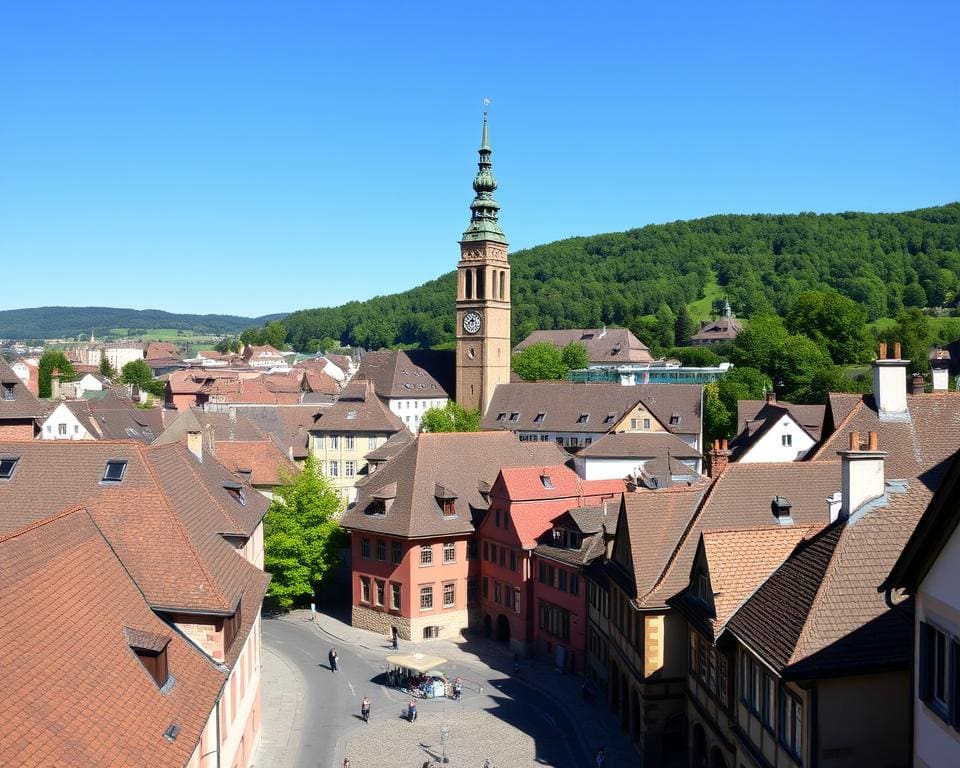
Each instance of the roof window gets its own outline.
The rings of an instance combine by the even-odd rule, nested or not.
[[[538,424],[543,422],[545,417],[545,412],[543,411],[539,411],[533,421]]]
[[[121,459],[112,459],[107,460],[102,480],[104,482],[114,482],[118,483],[122,481],[124,477],[127,464],[127,460]]]
[[[355,420],[357,417],[357,411],[355,410],[351,410],[347,412],[346,417],[349,420]]]
[[[0,399],[11,401],[15,399],[14,392],[14,383],[7,382],[3,382],[0,388]]]
[[[616,412],[609,412],[605,418],[603,423],[608,424],[612,423],[616,417]]]
[[[553,489],[554,487],[552,480],[550,476],[546,474],[541,474],[540,479],[542,484],[545,489]]]
[[[581,413],[577,419],[577,424],[586,424],[589,419],[589,413]]]
[[[2,456],[0,459],[0,480],[10,480],[12,477],[18,463],[20,456]]]
[[[681,421],[681,415],[677,412],[672,412],[669,422],[673,426],[679,425]]]
[[[240,483],[232,482],[225,482],[222,484],[224,489],[228,491],[241,506],[246,506],[246,499],[244,493],[243,487]]]
[[[506,412],[499,412],[497,416],[497,421],[500,422],[505,420],[507,415]]]
[[[509,420],[513,422],[518,421],[519,416],[519,412],[511,412]]]
[[[174,742],[176,739],[181,729],[180,725],[176,723],[171,723],[168,727],[163,734],[164,738],[170,742]]]

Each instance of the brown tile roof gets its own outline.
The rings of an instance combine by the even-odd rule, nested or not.
[[[665,428],[676,434],[698,435],[700,431],[701,398],[702,388],[698,385],[668,384],[650,384],[623,386],[614,383],[527,382],[498,385],[481,422],[481,429],[538,432],[606,433],[641,401]]]
[[[83,509],[65,514],[0,539],[0,560],[3,564],[4,589],[0,591],[0,646],[6,649],[0,705],[0,764],[23,766],[185,766],[189,761],[226,677],[204,654],[156,616],[100,532]],[[136,641],[149,637],[165,639],[168,668],[174,683],[163,693],[131,650],[131,635]],[[173,742],[164,738],[163,732],[174,722],[181,730]]]
[[[763,401],[741,401],[738,405],[738,421],[741,421],[741,429],[730,443],[730,460],[735,461],[746,453],[765,435],[779,423],[784,416],[788,416],[806,432],[815,443],[820,441],[823,427],[825,407],[817,405],[795,405],[788,403],[767,403]],[[751,407],[756,403],[760,403],[760,407],[754,412]]]
[[[653,358],[648,347],[639,340],[629,329],[621,328],[542,330],[534,331],[516,346],[512,352],[519,352],[532,344],[544,342],[561,347],[573,342],[582,343],[586,348],[588,360],[592,364],[616,365],[639,362],[651,362]]]
[[[364,458],[369,461],[378,462],[386,461],[394,457],[405,447],[415,439],[414,435],[405,429],[396,433],[386,440],[382,445],[366,454]]]
[[[150,444],[165,431],[165,422],[161,408],[140,409],[128,398],[108,397],[98,400],[69,400],[63,402],[67,407],[95,439],[108,440],[121,440],[130,439]]]
[[[691,342],[703,342],[708,343],[712,341],[727,341],[735,339],[742,329],[742,324],[734,318],[723,317],[705,324],[700,331],[691,337]]]
[[[621,432],[607,434],[580,451],[578,456],[593,458],[629,458],[646,459],[663,458],[668,455],[677,459],[701,459],[701,453],[670,432]]]
[[[204,432],[205,445],[209,446],[215,441],[230,441],[234,440],[249,441],[267,440],[267,436],[247,418],[248,408],[232,407],[225,410],[206,410],[193,406],[178,413],[161,436],[154,441],[156,445],[162,445],[185,441],[189,431],[200,431]]]
[[[305,378],[309,391],[322,394],[333,395],[337,394],[340,389],[338,382],[327,374],[320,371],[309,371],[305,373]]]
[[[0,358],[0,423],[9,420],[20,420],[41,418],[44,412],[43,404],[32,394],[27,386],[14,372],[6,361]]]
[[[934,392],[907,396],[909,421],[886,421],[879,418],[872,395],[865,395],[859,398],[844,420],[838,423],[835,432],[827,438],[811,459],[815,462],[834,459],[839,451],[848,448],[848,433],[858,431],[864,436],[871,431],[877,431],[880,449],[891,452],[885,463],[886,478],[907,479],[918,478],[929,488],[935,488],[946,471],[950,458],[960,446],[960,394],[952,392]]]
[[[355,378],[372,381],[377,395],[382,398],[452,398],[455,387],[455,355],[454,351],[414,350],[381,350],[363,355]]]
[[[603,555],[605,548],[604,525],[607,539],[615,535],[619,501],[610,501],[601,505],[572,508],[554,520],[551,528],[539,538],[539,542],[534,551],[538,556],[580,567],[584,566]],[[581,531],[582,541],[579,549],[564,548],[553,544],[553,528],[564,528]]]
[[[487,509],[487,502],[480,493],[479,482],[493,483],[502,466],[549,466],[563,460],[566,455],[553,443],[522,443],[511,433],[424,433],[368,478],[360,489],[357,504],[345,512],[341,522],[343,528],[375,532],[412,538],[450,534],[464,534],[473,531],[473,511]],[[366,514],[367,507],[379,490],[396,483],[396,495],[385,515]],[[437,485],[456,495],[456,516],[445,518],[436,497]]]
[[[214,454],[216,459],[231,472],[238,473],[250,472],[250,483],[255,486],[276,486],[299,474],[301,470],[299,466],[288,458],[272,440],[267,439],[259,441],[218,441],[214,443]]]
[[[281,353],[275,348],[270,345],[246,345],[242,354],[243,358],[248,361],[252,360],[274,359],[272,358],[282,359]]]
[[[330,406],[318,411],[318,417],[308,430],[317,434],[353,432],[367,433],[371,432],[384,433],[394,433],[405,428],[399,417],[392,413],[374,392],[372,383],[364,381],[358,381],[346,389],[338,400]]]
[[[179,361],[182,359],[175,344],[168,342],[153,341],[148,343],[143,357],[148,361],[161,360],[168,360]]]
[[[878,589],[907,542],[932,495],[920,482],[897,490],[889,486],[886,504],[872,505],[827,529],[800,546],[729,622],[729,630],[786,677],[800,678],[852,673],[876,667],[907,666],[911,655],[912,620],[887,605],[883,594]]]

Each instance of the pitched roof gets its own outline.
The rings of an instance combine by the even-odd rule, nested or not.
[[[601,556],[606,549],[606,539],[615,534],[619,503],[610,501],[596,506],[574,507],[553,520],[551,528],[539,537],[537,545],[534,549],[536,555],[575,566],[582,567]],[[581,546],[576,549],[559,546],[554,542],[553,529],[570,529],[579,531],[582,535]]]
[[[218,441],[214,443],[214,454],[218,462],[233,473],[250,473],[249,482],[255,486],[276,486],[299,474],[301,470],[297,464],[288,458],[271,439],[255,441]]]
[[[648,347],[639,340],[628,328],[606,328],[598,329],[537,330],[531,333],[513,349],[514,353],[520,352],[532,344],[545,342],[561,347],[574,342],[583,344],[586,348],[588,361],[593,364],[615,365],[638,362],[651,362],[653,358]]]
[[[698,341],[724,341],[734,339],[743,329],[742,324],[734,318],[730,317],[721,317],[704,325],[699,332],[691,337],[691,342]]]
[[[0,422],[7,420],[21,420],[42,418],[44,406],[29,390],[27,386],[14,372],[6,361],[0,358]]]
[[[344,513],[341,524],[344,528],[369,531],[412,538],[450,534],[463,534],[473,531],[473,512],[486,509],[488,505],[479,488],[481,480],[492,484],[502,466],[552,466],[565,458],[562,450],[552,443],[526,443],[509,433],[422,433],[360,486],[357,504]],[[395,497],[385,514],[365,514],[379,489],[396,484]],[[456,496],[456,516],[444,516],[437,495],[438,487]]]
[[[382,350],[366,353],[362,358],[355,378],[372,381],[377,395],[382,398],[450,398],[455,388],[455,352],[446,350]]]
[[[394,433],[405,428],[402,422],[383,402],[374,392],[372,383],[368,381],[358,381],[346,388],[340,398],[330,406],[318,411],[314,424],[308,428],[310,432],[322,434],[333,432],[339,433],[360,432]]]
[[[880,447],[891,452],[885,463],[886,478],[908,479],[917,478],[928,488],[933,489],[938,485],[960,443],[960,395],[953,392],[934,392],[906,397],[909,419],[896,421],[880,420],[872,394],[861,396],[842,422],[837,422],[835,432],[826,439],[811,458],[813,462],[833,459],[838,452],[848,447],[848,432],[857,431],[864,435],[871,431],[877,432]]]
[[[158,408],[143,409],[137,408],[129,398],[108,397],[98,400],[68,400],[62,402],[94,438],[104,440],[119,440],[130,439],[149,444],[165,431],[165,423],[162,409]]]
[[[701,398],[702,388],[698,385],[668,384],[646,384],[631,386],[602,382],[573,383],[569,382],[524,382],[498,385],[481,422],[481,429],[488,430],[508,429],[513,431],[546,432],[607,433],[631,410],[641,402],[664,427],[675,434],[698,435],[700,430]]]
[[[578,453],[580,457],[625,459],[629,458],[644,459],[664,458],[668,455],[677,459],[700,459],[701,453],[670,432],[619,432],[606,434]]]
[[[5,588],[0,591],[0,646],[8,650],[3,673],[4,696],[0,697],[0,763],[7,765],[44,766],[132,765],[165,767],[187,765],[226,677],[192,644],[155,615],[97,527],[81,509],[0,538],[0,554]],[[168,670],[174,682],[162,692],[131,650],[130,642],[147,637],[165,639]],[[174,722],[181,730],[173,741],[164,738],[164,731]]]
[[[178,361],[182,359],[175,344],[169,342],[153,341],[148,343],[145,350],[144,357],[147,361],[159,360],[161,359]]]
[[[738,419],[741,423],[741,429],[730,443],[730,461],[736,461],[749,451],[761,438],[770,432],[785,418],[794,422],[816,443],[820,441],[824,418],[824,406],[812,405],[795,405],[787,403],[768,403],[764,401],[741,401],[738,405]],[[751,406],[756,403],[762,403],[756,411],[752,411]]]

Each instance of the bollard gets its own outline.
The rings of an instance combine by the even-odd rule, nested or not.
[[[316,611],[315,607],[315,603],[311,603],[310,605],[311,615],[311,621],[315,621],[315,615]]]

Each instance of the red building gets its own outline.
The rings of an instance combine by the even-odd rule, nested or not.
[[[490,506],[478,529],[478,550],[481,574],[479,602],[485,633],[511,645],[517,653],[527,654],[533,650],[540,618],[534,599],[534,585],[537,579],[534,552],[545,532],[551,529],[555,520],[569,510],[617,499],[624,490],[623,480],[584,481],[562,463],[549,466],[502,468],[490,492]],[[585,643],[585,600],[582,579],[575,573],[575,578],[568,582],[563,576],[566,592],[557,605],[579,617],[576,633],[561,632],[557,637],[581,658]],[[551,595],[556,603],[559,597]]]

